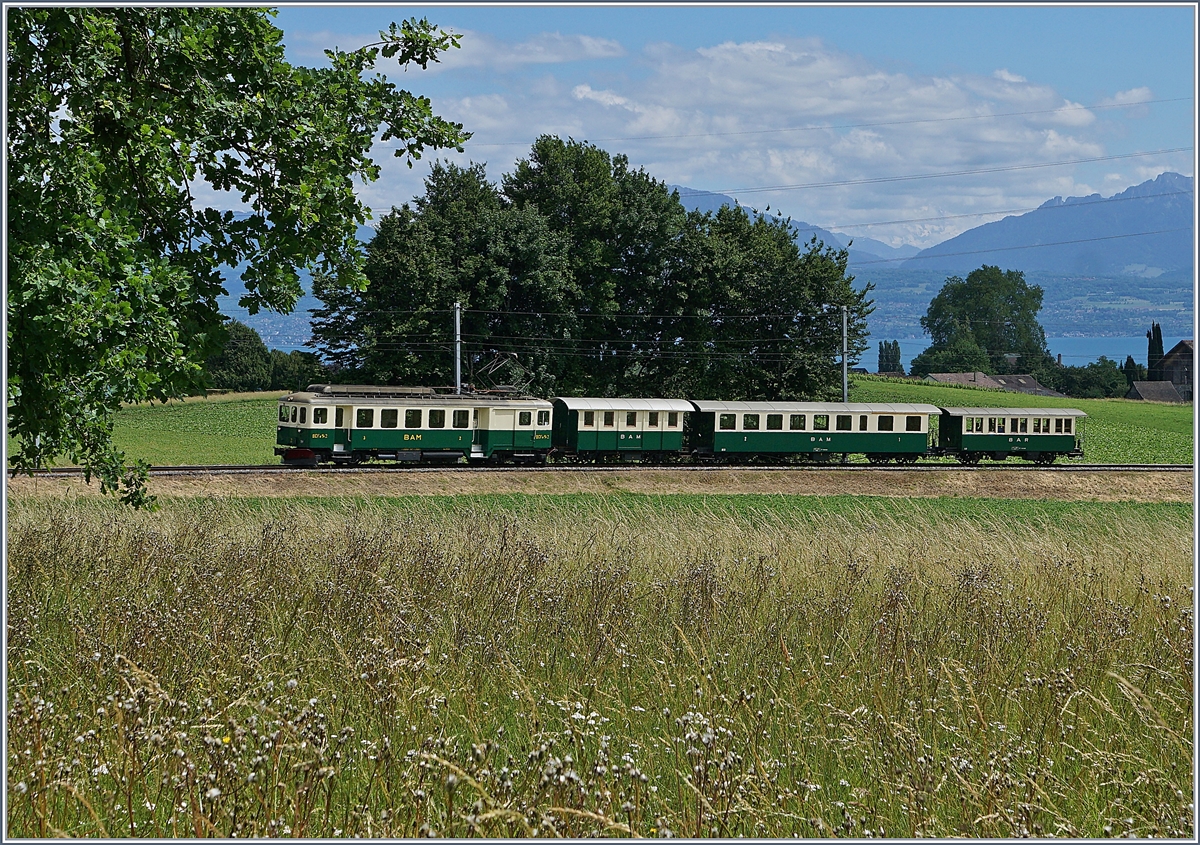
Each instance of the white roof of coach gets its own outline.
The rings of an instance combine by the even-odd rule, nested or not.
[[[694,410],[691,403],[685,400],[653,398],[598,398],[576,397],[555,397],[555,401],[561,402],[570,410],[634,411],[673,411],[690,412]]]
[[[982,417],[986,416],[1027,417],[1041,416],[1050,417],[1087,417],[1086,413],[1076,409],[1066,408],[998,408],[944,408],[945,412],[951,416],[963,417],[970,416]]]
[[[844,403],[796,402],[737,402],[692,400],[692,404],[701,412],[737,412],[830,413],[905,414],[937,414],[940,410],[935,406],[928,404]]]

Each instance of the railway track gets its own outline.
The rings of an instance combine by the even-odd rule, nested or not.
[[[1046,466],[1026,463],[1001,463],[967,466],[955,463],[920,463],[904,465],[881,465],[832,462],[789,465],[763,465],[619,464],[603,465],[569,464],[498,466],[478,467],[455,464],[435,466],[409,466],[388,464],[348,466],[306,467],[285,466],[278,464],[264,465],[160,466],[150,467],[150,476],[221,475],[299,473],[335,474],[388,473],[442,473],[450,471],[481,473],[554,472],[568,470],[594,473],[638,471],[643,472],[668,470],[686,472],[744,471],[769,472],[793,471],[882,472],[1084,472],[1193,472],[1193,465],[1079,464],[1065,463]],[[77,477],[83,474],[79,467],[40,469],[33,473],[34,477]]]

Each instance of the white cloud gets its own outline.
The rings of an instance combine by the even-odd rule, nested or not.
[[[999,69],[993,72],[993,77],[1006,82],[1015,83],[1023,83],[1027,82],[1026,78],[1015,74],[1013,74],[1006,69]]]
[[[1153,93],[1147,86],[1140,87],[1116,93],[1114,96],[1104,98],[1100,101],[1099,105],[1111,106],[1116,105],[1137,105],[1153,99]]]

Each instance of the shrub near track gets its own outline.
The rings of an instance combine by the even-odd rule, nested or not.
[[[170,499],[156,515],[124,510],[103,499],[12,501],[8,546],[8,834],[13,835],[197,836],[638,835],[740,836],[1193,836],[1191,508],[1167,505],[874,500],[853,498],[568,496],[294,500]]]

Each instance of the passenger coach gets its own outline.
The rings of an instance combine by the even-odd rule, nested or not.
[[[589,460],[601,460],[619,457],[624,460],[660,460],[668,455],[679,456],[683,450],[685,415],[693,410],[692,402],[674,399],[621,399],[574,397],[558,397],[553,400],[553,445],[556,452]]]
[[[831,454],[864,453],[872,463],[900,462],[909,464],[930,451],[930,418],[940,413],[937,407],[925,404],[880,404],[788,402],[730,402],[693,400],[692,449],[697,455],[737,460],[755,455],[799,455],[825,459]]]
[[[1082,421],[1087,415],[1082,411],[1066,408],[945,408],[939,429],[940,453],[956,457],[961,463],[974,464],[985,458],[1002,460],[1015,456],[1043,464],[1050,464],[1059,456],[1082,457]]]

